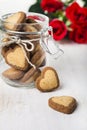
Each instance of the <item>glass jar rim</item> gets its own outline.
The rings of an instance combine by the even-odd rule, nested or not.
[[[17,26],[20,25],[35,25],[39,24],[42,25],[42,29],[39,31],[31,32],[27,31],[29,32],[25,32],[17,30],[16,31],[14,30],[9,30],[4,28],[2,28],[6,30],[4,31],[6,31],[13,34],[25,34],[25,35],[29,34],[36,35],[41,34],[41,30],[46,27],[50,25],[48,25],[49,23],[49,19],[46,15],[38,13],[32,12],[28,12],[24,13],[26,14],[26,19],[29,15],[31,17],[35,17],[33,19],[37,21],[37,23],[20,23],[16,24],[12,22],[13,23],[5,21],[6,18],[9,18],[7,17],[11,15],[15,13],[10,13],[2,15],[0,19],[1,19],[1,23],[3,27],[3,24],[7,23],[8,24],[13,24]]]
[[[32,12],[25,12],[26,16],[30,16],[28,15],[33,16],[34,15],[38,17],[39,15],[39,19],[37,20],[42,20],[40,21],[44,22],[42,21],[49,22],[49,19],[46,15],[38,13]],[[1,19],[1,21],[5,22],[5,18],[6,18],[11,15],[17,12],[12,12],[14,13],[9,13],[2,15],[0,19]]]

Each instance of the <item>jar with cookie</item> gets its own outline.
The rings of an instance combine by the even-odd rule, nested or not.
[[[1,63],[1,76],[4,81],[8,84],[14,86],[21,87],[30,86],[28,87],[34,86],[34,83],[38,76],[40,76],[42,67],[46,66],[46,52],[47,52],[52,56],[55,58],[56,58],[60,55],[59,52],[63,53],[62,52],[61,48],[60,50],[58,44],[55,44],[52,37],[52,29],[53,28],[49,27],[49,19],[47,16],[37,13],[35,13],[31,12],[27,13],[20,11],[18,12],[12,13],[3,15],[1,18],[1,29],[3,33],[3,35],[1,39],[0,50],[3,59]],[[50,30],[50,34],[49,32]]]

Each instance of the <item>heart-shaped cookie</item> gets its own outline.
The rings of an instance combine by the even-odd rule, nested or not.
[[[46,67],[42,70],[41,74],[42,75],[38,77],[35,83],[36,86],[39,90],[44,92],[51,91],[59,87],[59,79],[56,71],[51,67]]]
[[[16,45],[14,48],[10,48],[7,52],[5,56],[5,60],[7,64],[8,64],[16,69],[22,70],[26,70],[27,69],[29,65],[25,57],[23,50],[20,46]]]
[[[68,96],[54,96],[56,97],[51,97],[48,101],[49,106],[55,110],[60,112],[68,114],[72,113],[75,109],[77,105],[76,99],[74,97]]]
[[[5,28],[11,30],[15,30],[13,31],[17,30],[18,26],[18,24],[23,23],[24,22],[26,18],[26,14],[23,12],[19,12],[15,13],[10,16],[7,17],[9,18],[6,18],[4,22],[4,26]]]
[[[6,78],[10,79],[11,80],[17,80],[23,77],[24,73],[23,71],[12,68],[9,68],[3,72],[2,75]]]

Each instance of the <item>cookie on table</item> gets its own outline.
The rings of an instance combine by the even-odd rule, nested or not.
[[[53,96],[55,97],[51,97],[48,101],[49,106],[53,109],[60,112],[67,114],[71,114],[75,109],[77,105],[76,99],[74,97],[68,96]]]
[[[6,70],[1,74],[6,78],[7,78],[11,80],[17,80],[23,77],[24,73],[23,71],[12,68],[10,68]]]
[[[20,11],[18,12],[13,14],[7,17],[4,21],[4,27],[9,30],[15,31],[16,29],[17,31],[21,23],[24,23],[26,19],[26,14],[24,12]]]
[[[51,67],[46,67],[42,70],[41,74],[36,80],[35,84],[37,89],[38,89],[43,92],[48,92],[53,90],[59,87],[60,83],[59,82],[59,78],[57,73],[55,69]]]

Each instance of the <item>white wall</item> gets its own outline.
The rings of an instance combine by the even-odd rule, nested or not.
[[[34,3],[36,0],[0,0],[0,16],[4,14],[13,12],[18,11],[23,11],[27,12],[28,9],[30,5]]]

